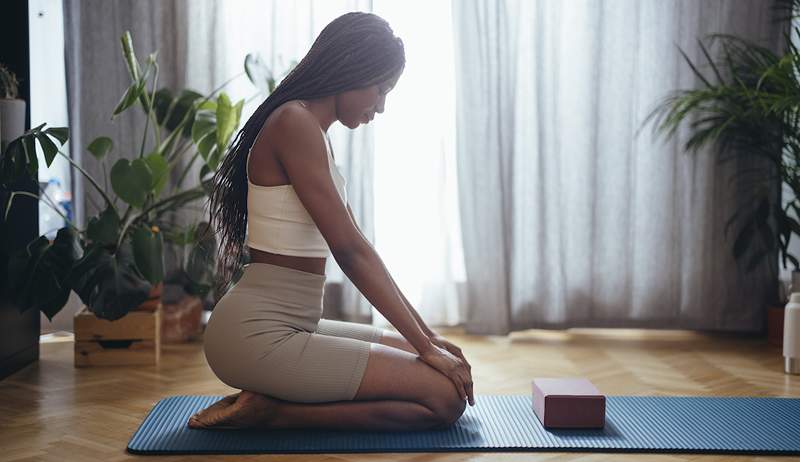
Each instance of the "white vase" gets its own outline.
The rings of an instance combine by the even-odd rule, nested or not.
[[[0,145],[4,151],[6,144],[25,133],[25,124],[26,102],[20,99],[0,99]]]

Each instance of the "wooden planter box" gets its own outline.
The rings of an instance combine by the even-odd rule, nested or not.
[[[176,303],[163,303],[162,309],[161,339],[163,343],[179,343],[191,341],[194,338],[199,336],[202,330],[202,324],[203,304],[201,299],[197,296],[185,295]]]
[[[159,304],[153,311],[139,310],[132,311],[114,322],[99,318],[84,307],[74,316],[75,342],[75,367],[130,365],[154,365],[159,363],[161,339],[161,308]]]

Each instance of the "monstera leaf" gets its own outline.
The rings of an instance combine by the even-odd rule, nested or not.
[[[107,248],[99,246],[92,246],[80,260],[76,262],[68,280],[69,284],[91,311],[100,318],[111,320],[119,319],[133,309],[137,307],[148,298],[151,286],[138,272],[135,267],[129,246],[121,246],[117,253],[112,255]]]
[[[201,94],[192,90],[183,90],[176,98],[168,88],[162,88],[153,95],[154,110],[158,124],[171,131],[175,130],[185,120],[182,135],[186,137],[191,137],[191,129],[194,118],[194,105],[196,101],[203,98]]]
[[[87,227],[87,237],[89,241],[96,244],[115,245],[119,236],[121,225],[120,219],[116,212],[113,208],[108,207],[97,216],[90,218]]]
[[[70,227],[60,228],[52,244],[45,236],[41,236],[10,257],[8,265],[7,278],[3,291],[10,300],[23,311],[30,309],[39,309],[50,319],[66,304],[70,291],[68,280],[73,264],[81,258],[82,251],[76,231]]]

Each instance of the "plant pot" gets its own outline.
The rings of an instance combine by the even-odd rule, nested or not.
[[[85,307],[74,316],[75,345],[74,350],[74,363],[76,367],[132,365],[155,365],[159,363],[161,338],[160,332],[161,310],[151,311],[133,311],[114,321],[99,318]]]
[[[161,325],[162,341],[165,343],[178,343],[187,342],[200,335],[202,327],[203,304],[201,299],[197,296],[185,294],[174,303],[165,302],[162,306],[162,321]]]
[[[25,133],[25,124],[26,102],[20,99],[0,99],[0,139],[3,150],[7,143]]]
[[[146,311],[153,312],[157,310],[162,304],[163,281],[153,286],[152,287],[149,294],[149,298],[133,311]]]
[[[785,306],[769,306],[767,309],[767,340],[768,344],[779,347],[783,345],[784,325],[784,318]]]

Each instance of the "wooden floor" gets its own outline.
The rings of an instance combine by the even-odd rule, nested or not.
[[[617,330],[575,330],[564,332],[526,331],[506,337],[464,336],[458,330],[443,331],[448,337],[463,348],[473,367],[476,394],[528,394],[532,377],[585,375],[608,395],[776,396],[800,397],[800,376],[783,375],[780,349],[767,346],[762,339],[737,336],[712,336],[685,332]],[[179,394],[221,394],[231,391],[214,377],[207,366],[199,343],[164,347],[159,367],[124,367],[77,369],[73,367],[73,344],[69,341],[42,344],[40,361],[0,382],[0,461],[64,460],[105,461],[137,459],[125,452],[126,443],[152,405],[162,397]],[[405,453],[401,454],[366,454],[163,457],[147,460],[253,460],[258,459],[304,461],[439,461],[536,460],[559,461],[647,460],[670,461],[765,460],[769,458],[686,455],[670,455],[562,453]]]

